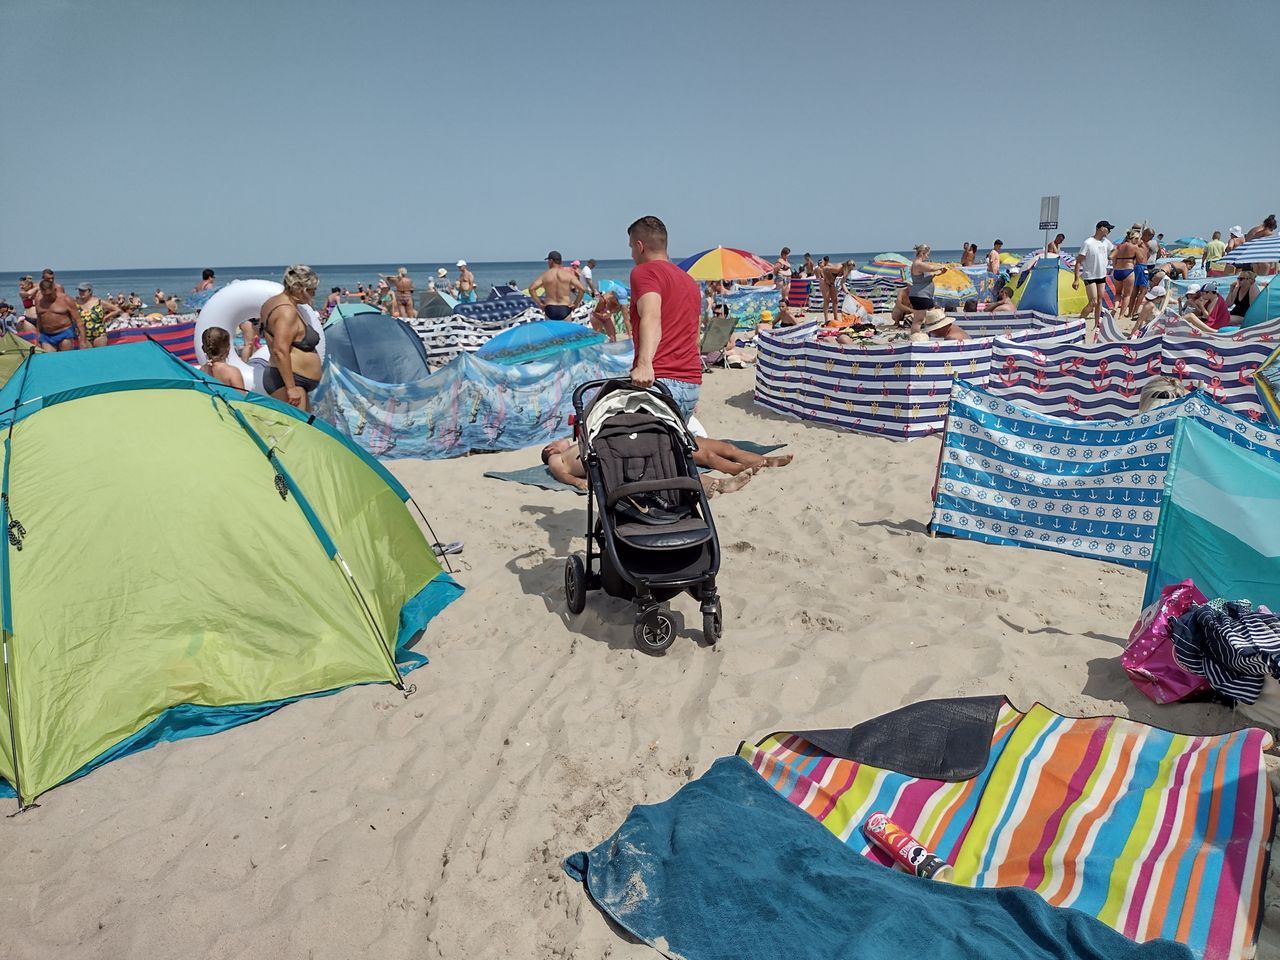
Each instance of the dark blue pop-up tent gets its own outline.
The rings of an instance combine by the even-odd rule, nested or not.
[[[409,383],[424,379],[429,373],[426,351],[421,341],[411,327],[403,321],[377,311],[353,313],[326,326],[327,360],[366,379],[388,384]]]

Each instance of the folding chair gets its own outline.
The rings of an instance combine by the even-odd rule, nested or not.
[[[726,344],[736,328],[736,319],[727,313],[712,316],[704,325],[700,345],[703,372],[709,371],[714,364],[728,369],[728,359]]]

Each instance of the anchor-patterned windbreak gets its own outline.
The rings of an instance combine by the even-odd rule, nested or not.
[[[935,531],[996,543],[1030,546],[1145,568],[1150,564],[1175,429],[1180,418],[1192,418],[1235,446],[1280,462],[1280,432],[1241,416],[1197,394],[1144,414],[1120,420],[1083,421],[1045,416],[988,391],[957,381],[952,387],[931,523]]]

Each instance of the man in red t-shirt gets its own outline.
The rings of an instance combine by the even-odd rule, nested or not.
[[[636,349],[630,378],[637,387],[649,387],[658,379],[669,389],[686,420],[691,417],[697,402],[702,378],[701,358],[699,354],[699,326],[701,294],[697,283],[670,260],[667,252],[668,230],[659,218],[648,216],[636,220],[628,229],[629,245],[635,266],[630,276],[631,297],[630,318]]]

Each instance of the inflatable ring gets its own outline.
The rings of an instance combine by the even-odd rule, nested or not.
[[[194,330],[194,347],[199,365],[205,364],[207,358],[202,348],[202,337],[205,330],[216,327],[226,330],[234,339],[241,323],[258,318],[263,302],[283,292],[283,285],[275,281],[255,279],[232,281],[213,295],[200,311]],[[255,352],[247,365],[233,350],[227,361],[240,372],[247,387],[257,392],[262,392],[262,378],[269,365],[269,349],[264,345]],[[314,309],[302,305],[299,310],[305,321],[320,333],[317,353],[323,363],[325,351],[325,340],[323,328]]]

